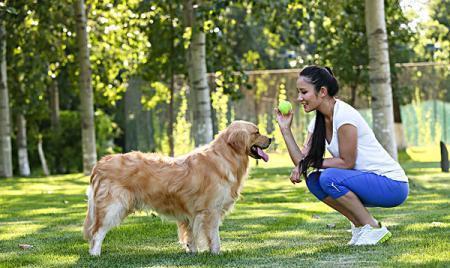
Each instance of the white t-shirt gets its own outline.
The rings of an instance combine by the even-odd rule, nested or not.
[[[389,178],[398,181],[408,182],[408,179],[403,169],[387,152],[381,145],[376,138],[372,130],[358,111],[348,104],[340,100],[336,100],[333,113],[333,132],[330,145],[325,139],[327,149],[333,157],[339,157],[339,151],[338,130],[342,125],[349,124],[355,126],[357,129],[357,154],[354,169],[367,172],[372,172]],[[314,130],[315,120],[315,116],[308,125],[308,132],[312,134]]]

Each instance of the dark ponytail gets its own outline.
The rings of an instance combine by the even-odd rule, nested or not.
[[[314,131],[312,134],[312,138],[309,145],[310,149],[307,155],[299,164],[299,169],[300,173],[306,176],[306,172],[309,167],[320,168],[322,167],[323,158],[325,151],[326,128],[325,127],[325,117],[320,111],[316,110],[316,115]],[[306,78],[306,80],[314,86],[316,93],[320,92],[321,87],[326,87],[328,91],[328,96],[335,96],[339,90],[339,86],[337,81],[329,67],[310,66],[303,68],[299,75],[300,76]]]

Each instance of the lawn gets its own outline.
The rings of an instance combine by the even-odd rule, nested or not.
[[[129,216],[121,226],[112,230],[105,238],[102,257],[89,257],[87,243],[82,239],[81,228],[86,208],[85,191],[89,178],[78,174],[60,176],[0,179],[0,267],[153,267],[249,267],[253,266],[266,267],[376,267],[381,266],[408,267],[413,266],[450,267],[450,173],[440,173],[439,163],[425,160],[409,159],[403,153],[401,160],[411,180],[409,198],[401,207],[387,209],[371,208],[373,215],[390,228],[393,234],[392,239],[380,246],[352,247],[345,245],[350,238],[349,223],[342,216],[315,200],[303,184],[293,186],[288,179],[290,168],[286,155],[271,155],[270,163],[259,163],[258,167],[253,165],[242,195],[234,210],[225,220],[221,227],[222,253],[217,256],[206,253],[191,255],[183,252],[177,242],[175,223],[162,220],[150,212],[142,212]],[[28,244],[34,246],[29,249],[20,249],[18,244]],[[336,226],[329,228],[329,224]]]

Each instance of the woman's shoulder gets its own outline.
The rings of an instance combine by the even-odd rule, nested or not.
[[[337,103],[339,107],[342,107],[354,110],[356,111],[356,110],[353,106],[346,102],[340,99],[336,99],[336,103]]]
[[[341,100],[337,100],[337,106],[338,104],[337,110],[335,114],[334,121],[335,119],[335,124],[338,129],[341,125],[349,123],[358,127],[358,128],[362,125],[364,120],[359,112],[353,107],[349,104]]]
[[[346,117],[354,115],[360,115],[359,113],[354,107],[347,103],[341,100],[337,99],[336,100],[337,110],[336,115],[339,117]]]

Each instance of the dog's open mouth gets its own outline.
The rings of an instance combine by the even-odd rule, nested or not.
[[[253,145],[251,148],[251,152],[250,156],[256,159],[263,159],[266,163],[269,159],[269,157],[263,150],[263,149],[256,145]]]

